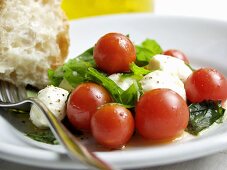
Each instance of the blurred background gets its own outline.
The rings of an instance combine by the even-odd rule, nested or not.
[[[118,13],[140,12],[149,12],[153,11],[153,0],[63,0],[62,5],[62,7],[65,11],[69,19],[92,16],[97,15],[111,14]]]
[[[74,19],[87,17],[101,15],[119,13],[145,12],[155,13],[161,15],[179,15],[184,16],[203,17],[207,18],[227,20],[227,9],[226,11],[227,4],[227,0],[63,0],[62,7],[65,11],[69,19]]]

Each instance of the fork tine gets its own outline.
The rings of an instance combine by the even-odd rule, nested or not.
[[[4,102],[16,103],[17,102],[21,101],[27,97],[25,87],[23,86],[18,87],[11,83],[3,81],[0,81],[0,100]]]
[[[17,91],[18,97],[20,101],[25,99],[26,97],[27,99],[27,92],[25,87],[23,86],[19,86],[17,89]]]
[[[14,103],[21,101],[20,100],[19,96],[18,95],[18,88],[14,85],[10,83],[8,83],[8,85],[10,93],[8,94],[10,94],[11,102]]]
[[[2,93],[1,88],[2,90],[1,80],[0,83],[0,99],[3,103],[5,100]]]
[[[21,101],[22,101],[27,98],[27,93],[25,87],[26,86],[22,86],[18,87],[15,85],[11,83],[3,81],[0,80],[0,100],[5,103],[17,103]],[[27,103],[20,107],[20,110],[24,111],[29,112],[30,110],[31,103]]]
[[[8,95],[8,88],[5,82],[4,81],[0,81],[0,88],[1,100],[4,102],[10,102],[10,99]]]

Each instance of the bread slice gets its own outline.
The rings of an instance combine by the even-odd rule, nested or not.
[[[54,68],[60,65],[62,65],[68,53],[69,41],[69,36],[68,31],[69,27],[68,22],[60,6],[62,2],[59,0],[0,0],[0,79],[12,82],[17,85],[25,85],[29,84],[38,88],[42,88],[48,84],[47,70],[50,68]]]

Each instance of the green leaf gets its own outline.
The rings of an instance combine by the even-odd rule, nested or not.
[[[135,63],[131,63],[133,64],[130,64],[130,69],[133,73],[135,75],[145,75],[150,73],[151,71],[146,69],[142,67],[137,66]]]
[[[40,131],[28,133],[27,136],[37,141],[50,144],[59,144],[58,142],[51,131],[50,130],[46,130],[44,131]]]
[[[140,46],[136,46],[136,64],[140,66],[144,66],[148,64],[152,56],[154,56],[154,54],[150,51],[145,48],[144,48]]]
[[[93,49],[95,48],[92,47],[90,48],[83,53],[76,57],[76,60],[80,61],[84,61],[90,63],[91,66],[94,67],[95,67],[95,62],[93,56]]]
[[[161,54],[163,51],[159,44],[154,40],[149,39],[145,39],[147,40],[143,41],[141,45],[137,45],[136,48],[136,64],[139,66],[143,66],[147,65],[152,57],[157,54]]]
[[[75,87],[85,81],[85,77],[86,71],[85,69],[84,72],[80,72],[80,73],[77,71],[76,70],[74,71],[71,69],[66,65],[63,66],[64,70],[64,79],[67,80],[68,83],[73,87]]]
[[[190,65],[191,64],[186,64],[191,70],[193,72],[197,70]]]
[[[111,94],[115,102],[120,103],[122,103],[121,95],[123,92],[123,91],[115,82],[110,79],[105,75],[102,73],[91,67],[89,68],[88,69],[88,80],[95,82],[101,85],[107,89]]]
[[[71,59],[66,63],[63,66],[59,67],[55,70],[48,70],[48,75],[50,83],[51,84],[55,86],[59,86],[64,79],[64,81],[66,80],[72,87],[76,87],[79,84],[87,80],[85,78],[86,76],[88,67],[95,67],[95,63],[93,57],[93,48],[91,48],[89,49],[77,57],[73,58],[75,59]]]
[[[119,103],[123,105],[127,108],[130,108],[135,107],[135,104],[138,99],[140,96],[141,92],[140,87],[136,80],[135,81],[127,90],[123,90],[112,80],[106,76],[106,75],[91,67],[89,68],[88,69],[88,81],[91,81],[101,85],[107,89],[112,96],[114,100],[114,102]]]
[[[61,67],[63,66],[59,67],[55,70],[48,70],[48,75],[50,83],[51,84],[55,86],[58,86],[61,82],[63,79],[64,74],[63,71],[63,67]]]
[[[124,105],[127,105],[127,108],[131,108],[134,107],[140,96],[140,90],[138,85],[135,81],[128,89],[121,94],[121,97]]]
[[[225,111],[224,107],[223,109],[220,101],[203,101],[205,102],[198,103],[194,103],[189,106],[190,116],[190,117],[187,129],[188,132],[194,135],[198,135],[201,131],[211,126],[214,122],[219,123],[220,123]]]
[[[159,44],[154,40],[150,39],[146,39],[146,40],[142,42],[142,46],[146,49],[149,50],[154,54],[161,54],[163,51]]]

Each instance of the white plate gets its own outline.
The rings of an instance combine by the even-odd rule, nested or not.
[[[71,22],[70,33],[71,38],[70,57],[74,57],[88,48],[94,45],[98,38],[104,34],[110,32],[120,32],[124,34],[129,34],[131,39],[138,44],[146,38],[152,38],[157,40],[164,49],[173,48],[181,49],[189,56],[191,63],[195,66],[212,66],[218,69],[227,75],[227,64],[226,60],[227,56],[227,23],[219,21],[201,19],[177,17],[158,16],[147,14],[135,14],[131,15],[120,15],[79,20]],[[211,154],[222,150],[227,149],[227,123],[223,124],[201,136],[196,138],[185,138],[179,141],[167,144],[159,145],[143,146],[139,145],[131,147],[125,150],[121,150],[109,152],[97,152],[97,155],[106,161],[121,168],[131,168],[144,167],[167,164],[196,158]],[[63,153],[63,149],[57,146],[53,147],[45,144],[45,146],[35,143],[41,147],[48,147],[56,152],[35,147],[21,140],[20,135],[16,135],[15,131],[6,123],[4,119],[0,117],[0,127],[1,131],[0,142],[0,158],[31,165],[37,166],[57,168],[83,168],[79,162],[73,162]]]

